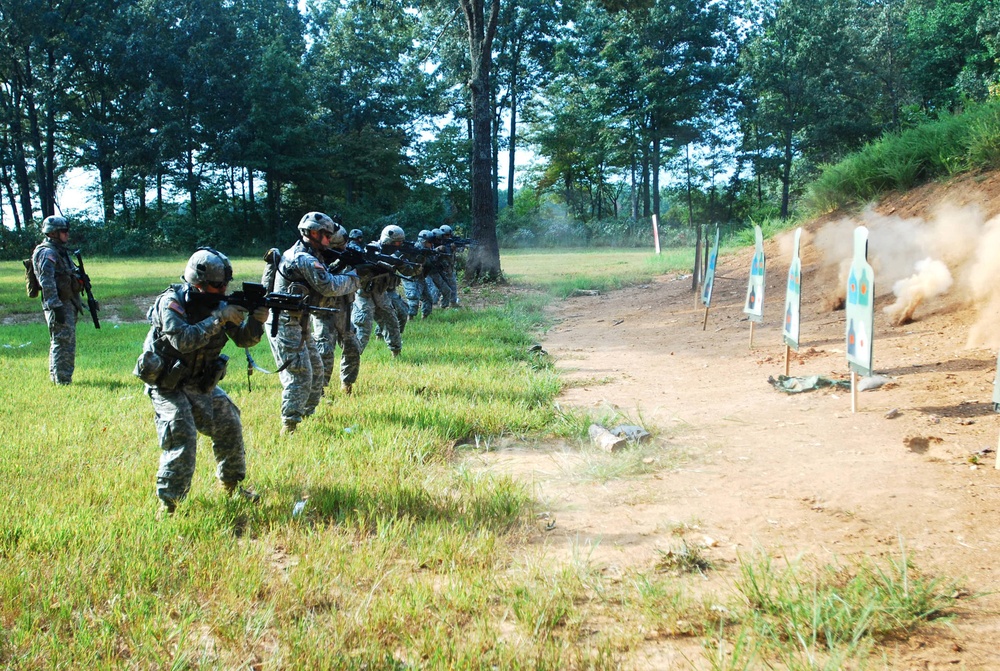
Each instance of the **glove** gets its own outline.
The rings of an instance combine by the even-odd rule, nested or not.
[[[53,314],[56,323],[61,324],[65,324],[67,315],[65,306],[60,306],[52,309]]]
[[[213,316],[217,317],[224,325],[228,323],[236,325],[242,324],[243,316],[247,311],[243,308],[237,305],[225,304],[213,312]]]
[[[255,309],[252,313],[252,318],[257,321],[263,324],[267,320],[269,312],[269,308],[261,306]]]

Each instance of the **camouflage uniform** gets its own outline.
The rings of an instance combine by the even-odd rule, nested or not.
[[[246,476],[244,445],[239,410],[217,383],[225,371],[225,357],[219,356],[230,338],[240,347],[249,347],[259,343],[263,333],[263,324],[251,318],[239,325],[223,323],[212,311],[215,306],[189,284],[172,286],[159,296],[147,314],[151,327],[144,344],[144,356],[155,354],[158,361],[153,374],[143,374],[141,362],[135,371],[146,383],[146,392],[152,402],[161,451],[157,482],[157,496],[170,508],[186,496],[190,488],[196,461],[197,433],[210,436],[217,465],[216,477],[226,485],[234,487]]]
[[[310,318],[308,313],[295,313],[281,312],[276,336],[269,339],[275,361],[284,368],[279,374],[283,387],[281,410],[283,422],[292,427],[314,412],[323,393],[324,383],[327,378],[316,341],[310,334]],[[301,239],[281,255],[275,282],[275,291],[299,294],[308,294],[310,303],[316,305],[322,297],[334,297],[348,295],[358,288],[358,279],[355,273],[332,275],[325,264],[314,255],[310,246]]]
[[[50,335],[50,378],[55,384],[66,385],[71,383],[75,365],[76,326],[77,316],[83,309],[80,297],[81,287],[75,266],[72,262],[66,245],[50,238],[36,246],[32,254],[32,264],[40,285],[43,311]]]
[[[406,297],[408,318],[415,319],[419,311],[422,317],[426,318],[431,314],[434,302],[427,285],[425,278],[421,275],[416,277],[406,278],[402,280]]]
[[[335,365],[336,345],[340,344],[342,350],[340,370],[340,379],[345,388],[350,387],[356,381],[359,374],[361,350],[351,318],[353,299],[353,294],[334,297],[322,297],[314,303],[319,306],[335,308],[341,311],[333,314],[325,313],[316,313],[311,316],[312,335],[323,364],[323,373],[324,388],[329,385]]]
[[[396,355],[401,351],[402,345],[400,327],[395,308],[387,295],[388,287],[395,287],[398,280],[394,275],[386,273],[374,276],[364,282],[358,292],[353,309],[352,319],[357,331],[360,346],[363,353],[371,336],[373,320],[378,323],[391,352]]]
[[[443,246],[446,252],[442,260],[442,270],[441,275],[442,279],[449,289],[451,297],[451,304],[457,307],[459,303],[456,266],[455,259],[455,249],[453,245],[446,242]]]
[[[440,297],[440,306],[447,309],[452,303],[454,298],[452,293],[451,288],[445,279],[445,248],[436,246],[435,251],[442,252],[438,256],[428,260],[424,272],[428,290],[435,304]]]

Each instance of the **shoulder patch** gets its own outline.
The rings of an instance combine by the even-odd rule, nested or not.
[[[313,266],[318,269],[322,270],[326,270],[326,266],[321,262],[317,260],[313,262]]]
[[[179,301],[175,300],[171,300],[167,307],[169,309],[182,316],[187,315],[183,306]]]

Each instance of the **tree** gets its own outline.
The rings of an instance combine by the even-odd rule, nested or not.
[[[470,82],[472,117],[471,237],[479,244],[471,249],[465,271],[471,280],[497,280],[501,275],[499,250],[496,232],[496,207],[492,175],[492,123],[493,115],[491,90],[492,46],[496,31],[501,0],[458,0],[466,20],[469,44]]]

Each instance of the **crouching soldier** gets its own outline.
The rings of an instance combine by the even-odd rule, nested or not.
[[[195,467],[198,432],[210,436],[217,465],[217,476],[228,496],[238,495],[254,502],[258,496],[238,486],[246,474],[244,443],[239,409],[217,384],[224,377],[228,358],[220,353],[231,338],[239,347],[250,347],[260,342],[268,310],[260,307],[244,322],[245,309],[220,301],[232,277],[232,267],[226,256],[210,248],[200,248],[190,257],[182,277],[184,283],[171,286],[158,297],[147,315],[151,326],[134,373],[144,381],[153,406],[161,450],[156,492],[161,501],[161,511],[170,515],[189,491]]]

